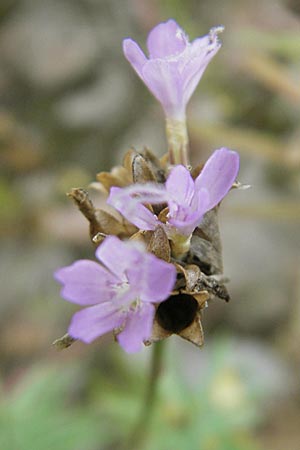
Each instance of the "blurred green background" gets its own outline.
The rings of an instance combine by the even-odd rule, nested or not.
[[[214,302],[205,312],[203,320],[206,337],[205,347],[202,351],[176,337],[168,340],[156,407],[143,450],[298,450],[300,446],[300,350],[300,5],[298,0],[165,0],[0,0],[0,145],[1,177],[0,188],[1,264],[0,341],[0,450],[118,450],[126,439],[139,414],[146,384],[151,347],[136,355],[126,355],[108,335],[89,346],[79,343],[60,353],[51,347],[51,342],[65,333],[71,316],[76,308],[59,298],[59,288],[52,278],[53,270],[81,258],[93,258],[93,250],[88,238],[86,221],[64,194],[74,186],[88,187],[100,170],[107,170],[117,162],[131,145],[140,150],[145,144],[160,156],[165,152],[164,119],[160,107],[147,91],[122,55],[121,40],[129,35],[143,45],[148,32],[156,23],[173,16],[192,38],[205,34],[213,25],[224,24],[223,47],[209,66],[188,108],[192,160],[195,164],[205,160],[215,147],[226,146],[241,152],[240,181],[253,187],[246,191],[234,191],[223,204],[220,216],[225,273],[231,280],[229,287],[233,300],[228,304]],[[95,203],[102,202],[94,192]]]

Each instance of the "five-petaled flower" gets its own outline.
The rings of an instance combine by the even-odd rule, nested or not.
[[[239,168],[239,157],[237,153],[226,148],[222,148],[215,151],[207,161],[198,177],[194,181],[188,169],[181,165],[175,166],[171,171],[165,185],[152,183],[142,184],[135,184],[125,188],[111,187],[108,203],[116,209],[128,220],[142,230],[153,230],[159,225],[163,226],[171,241],[177,235],[189,236],[200,223],[205,213],[217,205],[227,194],[236,179]],[[167,223],[161,223],[156,215],[143,204],[168,204]]]
[[[116,236],[108,236],[96,251],[96,256],[102,264],[87,260],[80,260],[69,266],[58,269],[55,273],[56,280],[63,284],[61,295],[68,301],[88,307],[76,313],[73,317],[68,331],[70,336],[88,343],[109,331],[114,330],[117,334],[118,343],[128,352],[135,352],[140,350],[144,341],[150,338],[151,334],[155,311],[154,303],[159,303],[167,299],[173,288],[176,277],[176,270],[174,265],[168,263],[147,252],[140,243],[119,240]]]
[[[148,36],[147,43],[149,54],[148,59],[135,41],[129,38],[123,40],[123,49],[125,56],[140,77],[152,93],[161,104],[167,117],[180,121],[185,119],[185,112],[186,106],[189,100],[197,86],[209,62],[217,52],[221,46],[218,37],[218,33],[223,30],[223,27],[216,27],[211,29],[209,34],[189,42],[188,37],[179,25],[172,18],[166,22],[161,23],[152,29]]]

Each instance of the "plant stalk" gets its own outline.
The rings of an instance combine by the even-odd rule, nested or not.
[[[144,399],[139,417],[130,434],[127,443],[124,448],[124,450],[142,450],[144,442],[147,436],[151,419],[153,415],[157,394],[158,382],[162,367],[163,350],[165,342],[163,341],[153,344],[153,346],[149,376]]]
[[[181,164],[187,167],[189,163],[188,154],[188,137],[186,121],[185,119],[181,120],[174,119],[166,117],[166,133],[168,144],[169,162],[173,165]]]

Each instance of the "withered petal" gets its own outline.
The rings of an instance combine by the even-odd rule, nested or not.
[[[96,179],[101,183],[108,193],[112,186],[120,187],[124,187],[127,186],[132,183],[132,180],[130,174],[124,167],[118,166],[113,168],[111,172],[101,172],[96,175]]]
[[[199,307],[199,309],[201,309],[205,308],[206,304],[206,302],[210,299],[210,295],[208,291],[202,290],[204,291],[198,292],[200,293],[195,293],[195,292],[189,295],[192,295],[198,303]]]
[[[139,230],[137,231],[131,235],[130,240],[134,240],[139,241],[148,246],[152,235],[153,231],[147,231]]]
[[[166,206],[165,208],[161,210],[158,216],[158,220],[163,223],[166,223],[167,221],[169,210],[168,206],[167,208]]]
[[[152,170],[150,165],[146,160],[141,154],[138,154],[134,156],[132,163],[132,174],[133,182],[136,183],[141,183],[141,184],[149,182],[157,182],[157,178]]]
[[[113,216],[104,210],[98,209],[96,211],[96,219],[100,229],[97,230],[97,232],[101,232],[107,234],[116,235],[118,236],[127,234],[127,231],[123,223]],[[95,232],[94,235],[96,234]]]
[[[72,188],[70,192],[66,194],[68,195],[67,196],[73,200],[78,207],[81,212],[87,219],[87,220],[91,222],[95,220],[95,209],[93,204],[89,197],[88,193],[85,189],[81,188]]]
[[[168,262],[170,261],[171,253],[170,244],[167,236],[164,230],[161,226],[158,226],[152,233],[152,235],[149,242],[147,250],[152,253],[159,258],[163,260]]]
[[[166,167],[166,164],[161,164],[161,162],[148,148],[144,148],[142,154],[150,165],[152,170],[154,173],[158,182],[163,184],[166,180],[166,175],[165,171]]]
[[[169,164],[169,154],[167,153],[165,154],[161,157],[159,161],[162,168],[167,169]]]
[[[131,148],[125,154],[123,158],[123,166],[130,175],[132,172],[132,163],[135,156],[139,154],[135,149]]]
[[[71,346],[77,339],[72,338],[67,332],[65,335],[60,338],[56,339],[52,344],[58,350],[62,350],[67,348]]]
[[[201,317],[199,312],[192,324],[177,334],[184,339],[192,343],[198,347],[202,347],[204,343],[204,334],[201,322]]]
[[[219,274],[223,272],[222,253],[221,239],[220,238],[217,214],[217,206],[215,208],[205,214],[201,223],[194,231],[192,236],[188,262],[198,265],[202,272],[208,275]]]
[[[156,319],[155,318],[153,325],[151,338],[143,343],[145,343],[145,345],[151,345],[151,344],[167,338],[171,336],[173,334],[172,333],[166,330],[158,323]]]
[[[188,265],[184,267],[180,264],[176,264],[176,267],[179,272],[183,273],[186,282],[185,286],[186,286],[185,290],[192,293],[200,276],[201,272],[198,266],[194,264]]]
[[[73,188],[67,195],[74,200],[79,209],[89,222],[90,224],[90,236],[93,242],[94,236],[98,233],[104,232],[98,218],[98,210],[95,209],[93,204],[89,197],[88,192],[81,188]]]

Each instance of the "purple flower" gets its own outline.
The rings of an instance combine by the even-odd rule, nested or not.
[[[186,34],[173,19],[155,26],[148,35],[147,44],[149,55],[149,60],[145,55],[136,42],[128,38],[123,41],[123,48],[124,54],[127,59],[152,93],[162,105],[165,112],[166,116],[178,120],[183,120],[185,117],[185,108],[199,81],[209,62],[217,52],[221,46],[217,36],[219,32],[223,30],[223,27],[218,27],[211,29],[208,35],[198,38],[190,43]]]
[[[76,313],[73,317],[68,331],[71,337],[89,343],[98,337],[112,330],[120,331],[117,338],[121,346],[128,352],[135,352],[141,349],[143,341],[149,339],[151,335],[155,311],[154,303],[162,302],[169,296],[173,288],[176,276],[176,270],[174,266],[146,252],[139,243],[121,241],[116,236],[108,236],[96,251],[96,256],[102,264],[87,260],[80,260],[69,266],[58,269],[54,275],[57,281],[63,284],[61,296],[68,301],[88,307]]]
[[[239,169],[239,157],[237,153],[226,148],[222,148],[215,151],[206,163],[198,177],[193,180],[188,169],[181,165],[175,166],[171,171],[165,185],[149,183],[140,185],[136,184],[125,188],[111,188],[108,203],[114,207],[128,220],[139,228],[145,230],[154,230],[158,224],[164,226],[170,239],[175,235],[189,236],[200,223],[204,214],[218,204],[227,194],[235,180]],[[156,215],[143,205],[143,203],[156,204],[167,203],[169,210],[166,224],[161,224]]]

